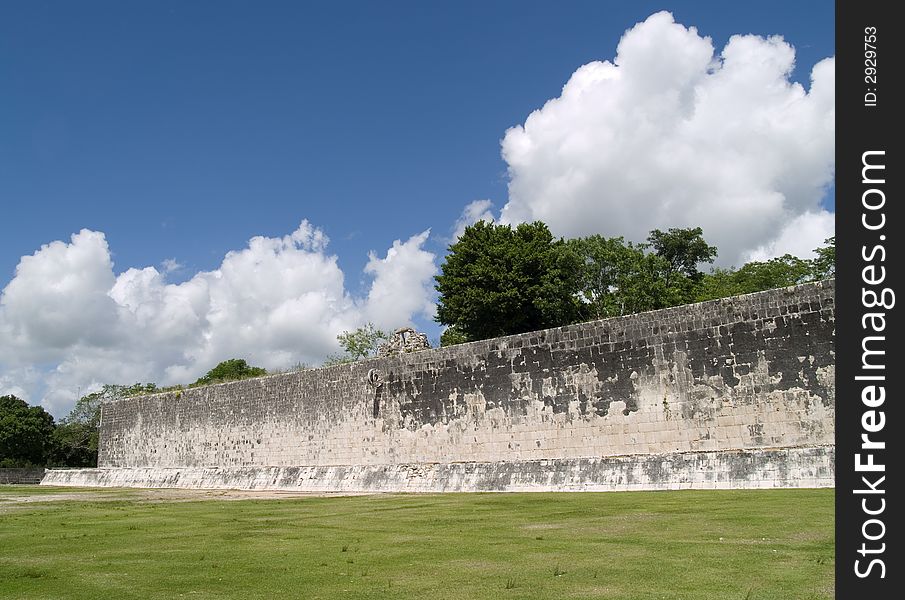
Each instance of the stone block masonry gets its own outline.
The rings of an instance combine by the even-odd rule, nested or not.
[[[203,487],[278,487],[287,489],[350,490],[674,489],[684,487],[749,487],[832,486],[835,424],[834,280],[794,287],[355,363],[116,401],[103,405],[99,470],[48,474],[44,482],[122,485],[170,485],[179,480]]]
[[[0,468],[0,484],[37,484],[41,482],[44,476],[45,472],[44,468],[36,467],[38,468]]]

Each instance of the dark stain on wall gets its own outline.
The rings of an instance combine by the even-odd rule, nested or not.
[[[833,351],[834,325],[832,282],[824,282],[821,297],[785,306],[776,300],[791,290],[776,290],[759,294],[528,334],[465,346],[475,352],[467,361],[448,358],[421,372],[390,371],[388,385],[389,395],[398,400],[403,417],[411,424],[436,424],[461,415],[450,411],[448,399],[451,393],[462,403],[462,391],[481,390],[488,409],[500,407],[511,417],[525,412],[524,396],[540,398],[555,414],[568,412],[569,402],[578,397],[580,414],[607,415],[612,401],[625,401],[624,415],[638,410],[637,396],[631,373],[652,376],[658,351],[664,363],[675,364],[681,351],[683,368],[690,374],[689,384],[712,387],[711,401],[738,387],[742,378],[756,370],[760,359],[768,360],[770,372],[782,375],[768,385],[756,380],[755,394],[805,387],[828,406],[832,404],[827,388],[818,381],[818,369],[834,363]],[[571,389],[567,377],[578,364],[596,372],[598,387],[591,395],[586,389]],[[545,393],[544,379],[551,379],[556,394]],[[521,388],[513,385],[513,376],[524,383]],[[719,387],[710,384],[712,378],[720,378]]]

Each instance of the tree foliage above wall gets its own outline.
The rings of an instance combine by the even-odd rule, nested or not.
[[[701,228],[652,230],[645,243],[626,242],[622,237],[605,238],[599,235],[556,241],[542,222],[512,226],[480,222],[466,228],[459,240],[452,245],[436,279],[439,296],[436,321],[448,326],[440,338],[443,346],[595,319],[607,318],[802,283],[833,276],[835,261],[835,238],[828,239],[825,246],[816,250],[817,258],[808,260],[789,255],[762,262],[750,262],[737,269],[714,268],[707,274],[700,268],[715,261],[718,248],[707,243]]]
[[[808,260],[799,258],[789,254],[766,261],[752,261],[737,269],[714,269],[703,278],[696,297],[696,301],[701,301],[756,292],[774,288],[790,286],[835,276],[835,236],[826,240],[823,247],[815,249],[816,258]]]
[[[390,337],[389,333],[379,329],[371,322],[352,331],[344,331],[336,337],[343,350],[343,354],[329,356],[324,363],[326,366],[357,361],[375,356],[381,343],[387,341]]]
[[[514,228],[507,225],[495,225],[481,221],[466,229],[459,239],[451,245],[440,275],[436,277],[438,293],[437,320],[445,325],[454,325],[464,340],[475,340],[551,327],[575,320],[579,315],[579,301],[576,295],[579,265],[577,256],[570,251],[563,240],[555,240],[546,225],[540,222],[521,224]]]
[[[221,362],[192,384],[192,386],[208,385],[215,383],[238,380],[262,376],[268,374],[265,368],[251,366],[243,359],[230,359]]]

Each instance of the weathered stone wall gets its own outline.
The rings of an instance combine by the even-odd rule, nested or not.
[[[103,406],[99,466],[160,469],[266,467],[370,466],[466,463],[572,464],[581,466],[582,460],[631,455],[659,455],[820,447],[824,463],[834,442],[834,281],[790,288],[362,362],[112,402]],[[833,481],[823,469],[823,481]]]
[[[37,484],[41,482],[45,472],[44,468],[36,467],[38,468],[0,468],[0,484]]]

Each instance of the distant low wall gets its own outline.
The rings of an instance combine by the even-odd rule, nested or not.
[[[199,486],[256,486],[275,477],[277,482],[315,474],[328,487],[351,489],[350,479],[385,478],[367,488],[409,489],[407,471],[422,468],[428,480],[456,479],[449,489],[482,489],[478,481],[497,480],[499,490],[543,486],[542,469],[565,469],[578,487],[596,489],[640,482],[651,489],[714,482],[727,486],[793,485],[799,480],[827,486],[833,478],[831,455],[835,431],[834,281],[829,281],[391,357],[112,402],[103,406],[98,481],[141,481],[157,485],[176,473]],[[730,456],[769,457],[772,472],[798,474],[777,477],[757,469],[741,479],[728,476]],[[640,474],[665,460],[665,478],[644,480]],[[688,456],[705,471],[704,477],[681,475]],[[417,484],[415,489],[446,489],[443,484]]]
[[[37,484],[41,482],[46,471],[42,468],[0,468],[0,484]]]

